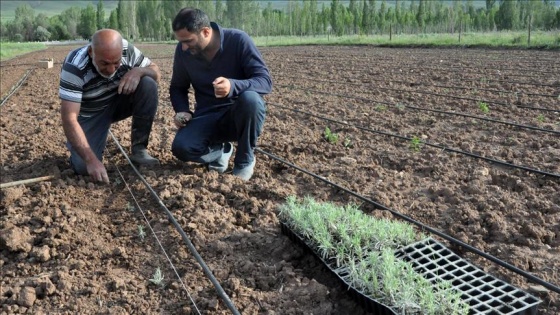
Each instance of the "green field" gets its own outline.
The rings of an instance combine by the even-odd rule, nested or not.
[[[0,60],[4,60],[8,59],[33,51],[44,49],[46,48],[46,45],[42,43],[14,43],[2,42],[0,46]]]

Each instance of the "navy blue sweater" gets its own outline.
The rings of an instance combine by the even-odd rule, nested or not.
[[[240,30],[222,28],[212,21],[211,26],[215,32],[219,32],[222,45],[210,63],[199,55],[192,55],[189,50],[183,51],[181,43],[177,45],[174,57],[173,72],[170,87],[170,99],[175,112],[182,112],[189,111],[188,91],[191,86],[194,88],[196,104],[195,115],[199,115],[207,111],[230,105],[243,91],[253,91],[262,95],[270,93],[272,88],[272,82],[269,71],[260,53],[248,34]],[[231,83],[231,89],[227,98],[215,98],[212,81],[221,76],[229,79]]]

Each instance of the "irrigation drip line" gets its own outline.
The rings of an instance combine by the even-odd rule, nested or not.
[[[419,82],[415,82],[396,80],[389,80],[381,79],[369,78],[369,80],[377,82],[389,82],[402,84],[410,86],[420,85],[425,86],[430,86],[442,88],[453,89],[474,90],[478,90],[497,93],[504,93],[517,95],[521,94],[529,96],[537,96],[558,98],[560,95],[532,93],[511,91],[490,89],[475,87],[450,86],[434,84],[428,84]],[[303,78],[308,81],[312,81],[330,83],[336,83],[340,84],[340,81],[320,80],[312,78]],[[344,84],[351,85],[356,85],[363,86],[365,83],[358,83],[344,82]],[[283,77],[301,79],[301,77],[291,76],[287,75]],[[407,90],[403,90],[403,91],[411,92]]]
[[[480,68],[468,67],[452,67],[446,66],[445,69],[440,68],[426,67],[406,68],[412,70],[419,70],[419,72],[423,72],[427,70],[430,71],[444,71],[448,73],[451,72],[456,73],[458,72],[465,73],[464,69],[478,69]],[[504,74],[505,76],[512,77],[536,78],[540,78],[540,76],[533,75],[517,74]],[[515,71],[528,71],[541,73],[545,75],[552,74],[557,74],[554,72],[540,71],[536,71],[528,69],[515,69]],[[513,70],[511,69],[506,69],[486,68],[483,70],[496,71],[502,71]],[[470,74],[479,75],[484,74],[479,72],[467,72]],[[457,69],[459,71],[453,71]]]
[[[109,133],[123,155],[126,159],[138,177],[143,183],[150,193],[157,201],[160,206],[165,212],[172,223],[201,267],[202,267],[203,271],[213,284],[218,294],[232,313],[236,315],[240,315],[240,313],[235,306],[219,283],[194,246],[191,241],[173,215],[167,208],[156,193],[132,163],[125,151],[109,129]]]
[[[463,151],[432,143],[425,141],[419,141],[428,146],[434,147],[442,150],[457,153],[487,161],[488,162],[519,169],[538,174],[556,178],[560,178],[560,174],[540,170],[520,165],[513,164],[498,160]],[[304,114],[324,120],[356,128],[361,130],[384,135],[401,139],[402,140],[411,141],[412,138],[391,133],[358,126],[345,122],[317,115],[307,112],[290,108],[280,104],[267,102],[267,104],[276,106],[296,112]]]
[[[558,131],[540,128],[527,125],[523,125],[511,122],[504,121],[483,117],[466,114],[449,111],[440,110],[436,109],[430,109],[424,108],[403,104],[403,107],[421,111],[434,112],[442,114],[459,116],[497,123],[522,128],[538,131],[556,134],[560,134],[560,132]],[[366,101],[370,101],[381,104],[392,106],[396,106],[399,104],[387,103],[389,102],[376,101],[364,98],[325,92],[321,93],[347,98],[351,98]],[[306,89],[312,91],[314,90]]]
[[[9,93],[6,97],[4,97],[0,103],[0,107],[3,106],[6,101],[18,90],[28,77],[30,73],[31,73],[33,69],[29,69],[16,84],[17,85],[14,85]]]
[[[202,314],[201,313],[189,291],[182,280],[182,279],[170,258],[167,253],[164,247],[161,243],[158,237],[145,214],[142,208],[138,202],[135,196],[124,177],[119,168],[116,164],[114,164],[122,180],[133,199],[135,204],[137,208],[141,213],[146,223],[152,234],[159,246],[174,272],[177,278],[180,281],[181,285],[191,301],[194,308],[198,314]],[[116,141],[114,137],[112,138]]]
[[[434,109],[429,109],[412,106],[408,105],[403,105],[408,108],[421,111],[436,112],[436,113],[454,115],[464,117],[477,119],[491,122],[503,124],[516,127],[528,129],[560,135],[560,131],[545,129],[531,126],[527,125],[523,125],[510,122],[504,121],[483,117],[460,113],[440,110]]]
[[[465,100],[470,100],[480,102],[484,102],[488,104],[493,104],[507,106],[505,107],[512,106],[522,108],[560,113],[560,110],[536,107],[525,106],[523,105],[510,104],[480,99],[455,96],[448,95],[429,92],[419,91],[413,91],[398,89],[382,87],[377,87],[378,89],[383,90],[388,90],[400,92],[404,92],[424,94],[449,98],[453,98]],[[356,99],[374,101],[365,98],[358,97],[354,97],[342,94],[319,91],[323,94]],[[306,88],[298,87],[291,85],[275,84],[275,86],[285,87],[289,88],[315,92],[316,90]],[[343,82],[337,82],[325,80],[314,80],[317,82],[322,82],[343,84],[350,85],[363,85],[363,84]],[[383,103],[381,102],[375,101],[377,103]],[[367,91],[362,93],[368,93]]]
[[[384,53],[363,55],[353,55],[354,59],[351,60],[346,57],[339,57],[325,56],[325,54],[321,54],[311,55],[302,53],[300,54],[293,54],[290,56],[306,59],[322,60],[326,57],[333,60],[340,60],[346,62],[356,60],[356,56],[361,61],[371,62],[373,59],[377,62],[391,62],[390,66],[397,64],[404,64],[400,61],[394,61],[400,58],[403,56],[397,54],[397,58],[387,57]],[[415,51],[414,55],[412,57],[413,60],[422,59],[426,59],[426,56],[433,58],[427,62],[434,63],[441,63],[445,62],[445,65],[457,63],[457,58],[450,58],[434,57],[435,53],[429,53],[423,54]],[[515,61],[518,63],[522,63],[531,66],[542,64],[538,62],[527,61],[527,56],[523,56]],[[461,57],[460,61],[470,64],[481,61],[481,59],[477,57],[467,56],[468,58]],[[495,66],[496,59],[490,58],[483,60],[484,67],[490,65]],[[509,68],[486,68],[490,70],[498,70],[502,71],[509,70],[516,71],[519,69]],[[550,59],[543,58],[538,60],[539,61],[552,62],[553,63],[558,61],[555,59]],[[526,71],[535,72],[534,69],[528,68],[519,70]],[[465,66],[465,68],[469,68],[478,69],[475,67],[469,66]],[[557,72],[551,71],[546,72],[554,74]],[[512,58],[508,58],[508,62],[512,60]],[[452,66],[449,68],[460,68]],[[407,56],[408,60],[412,56]],[[460,52],[464,55],[464,51]],[[500,56],[501,59],[504,56]],[[497,64],[501,64],[499,61]]]
[[[268,152],[266,152],[259,148],[256,148],[255,150],[272,158],[278,161],[326,183],[355,197],[380,209],[388,211],[395,216],[419,227],[424,231],[428,231],[454,244],[462,247],[503,267],[520,275],[533,282],[541,285],[552,291],[560,294],[560,288],[508,263],[480,250],[457,239],[411,218],[395,210],[389,208],[383,205],[365,197],[351,190],[341,186],[321,176],[299,167],[292,163],[288,162],[273,154]]]

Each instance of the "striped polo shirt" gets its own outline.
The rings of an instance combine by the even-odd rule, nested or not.
[[[60,76],[59,97],[64,100],[81,104],[80,111],[80,116],[91,116],[98,112],[102,111],[116,99],[120,81],[127,71],[134,67],[148,67],[151,63],[150,59],[144,56],[141,51],[123,39],[123,47],[121,65],[117,70],[115,75],[111,78],[107,79],[98,74],[88,53],[88,49],[89,45],[71,51],[64,60]]]

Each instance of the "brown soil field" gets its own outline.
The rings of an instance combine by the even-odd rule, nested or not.
[[[277,212],[288,196],[309,197],[338,204],[355,203],[371,216],[393,218],[393,214],[325,182],[329,181],[465,243],[558,288],[560,280],[560,59],[557,51],[465,49],[384,48],[369,46],[331,46],[273,47],[260,49],[273,75],[274,89],[266,98],[268,106],[264,132],[260,140],[254,177],[246,183],[230,174],[209,173],[200,165],[179,162],[169,151],[176,130],[168,95],[174,45],[137,45],[162,70],[159,107],[149,149],[163,163],[158,167],[138,169],[148,187],[131,167],[111,137],[104,157],[112,183],[99,184],[71,172],[59,112],[58,86],[60,66],[71,46],[54,46],[1,63],[1,98],[13,93],[0,108],[1,183],[53,175],[53,179],[1,189],[0,212],[0,314],[227,314],[231,313],[167,213],[168,209],[235,307],[243,314],[366,314],[366,310],[348,295],[347,289],[316,258],[281,233]],[[540,299],[539,314],[560,314],[560,296],[517,273],[439,237],[433,236],[469,262]],[[130,119],[113,125],[112,133],[125,150],[130,142]],[[35,66],[41,58],[54,58],[54,67],[46,70]],[[326,126],[339,136],[338,143],[330,143],[323,137]],[[150,281],[159,267],[165,278],[160,286]],[[422,140],[416,149],[411,139]]]

